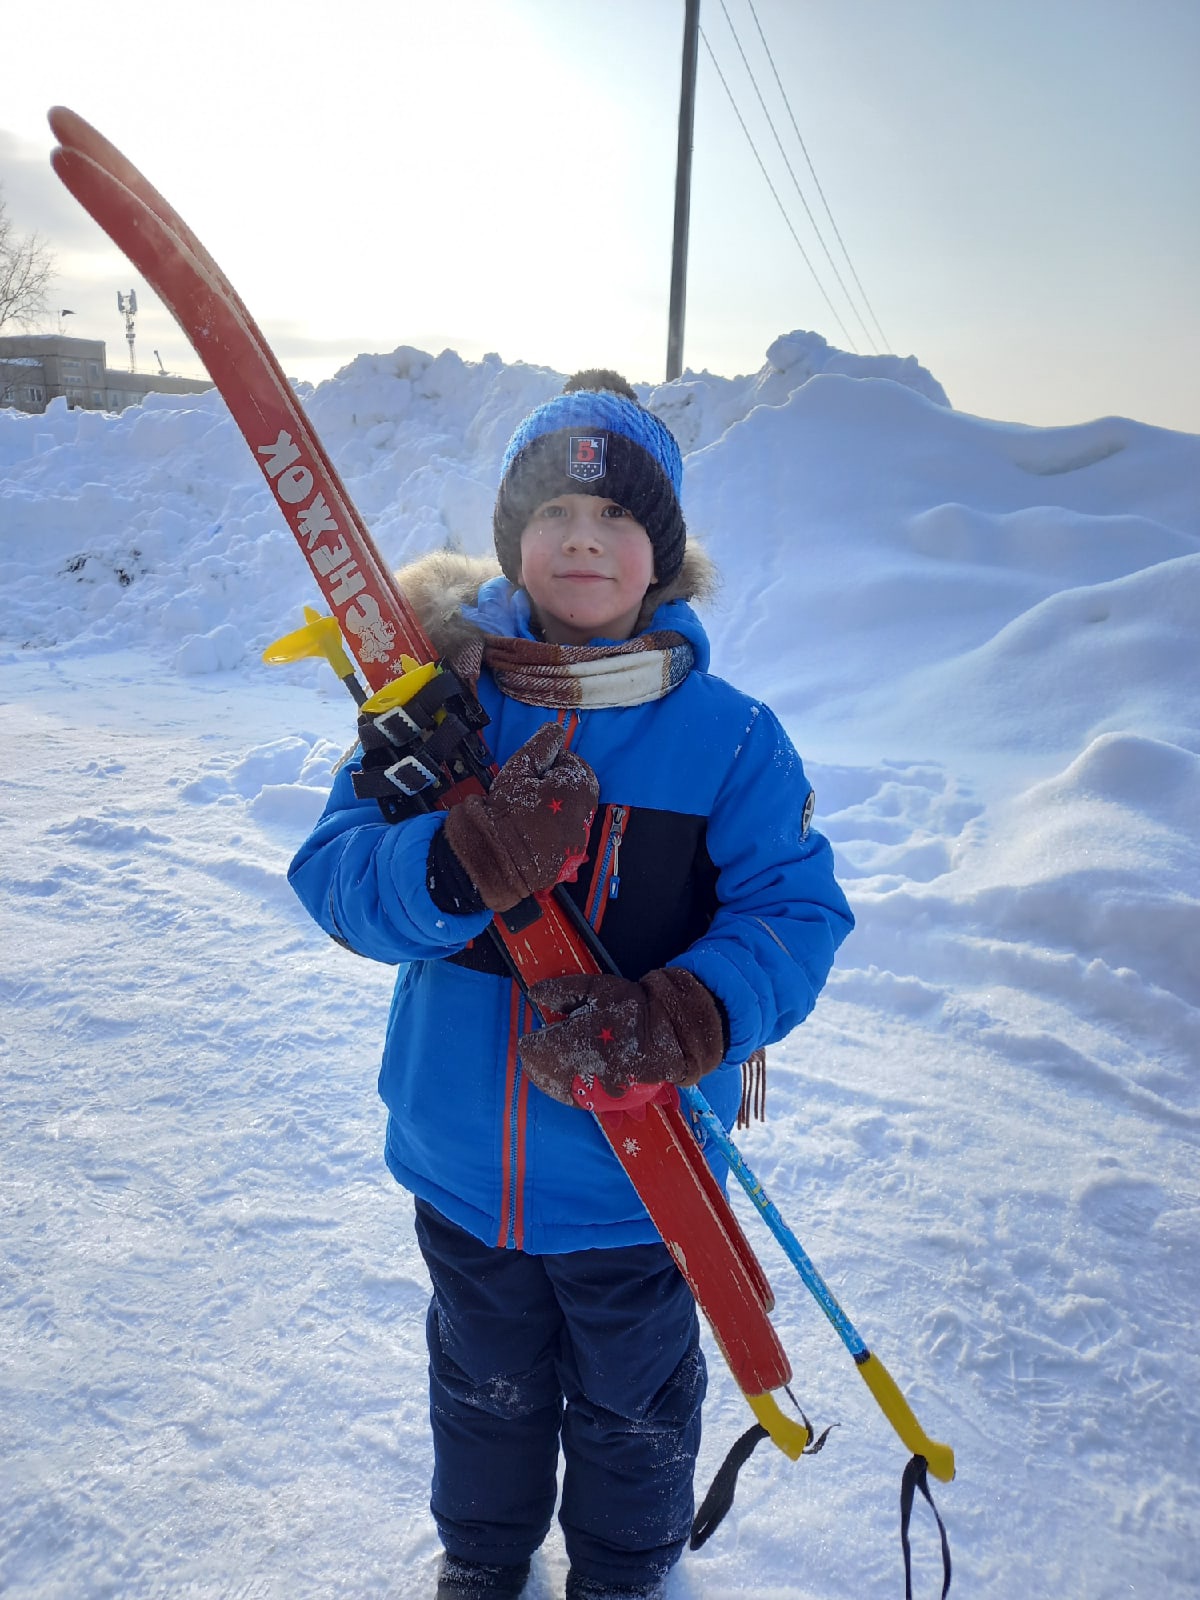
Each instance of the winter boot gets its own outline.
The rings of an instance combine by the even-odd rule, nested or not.
[[[580,1576],[570,1571],[566,1583],[565,1600],[663,1600],[665,1593],[664,1581],[660,1579],[651,1579],[642,1584],[627,1585],[613,1584]]]
[[[517,1600],[526,1583],[530,1568],[529,1562],[511,1566],[476,1563],[446,1554],[441,1560],[436,1600]]]

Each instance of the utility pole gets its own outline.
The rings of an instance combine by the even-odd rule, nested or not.
[[[676,176],[674,230],[671,279],[666,379],[670,381],[681,376],[682,368],[690,198],[691,167],[698,46],[700,0],[685,0],[685,15]]]

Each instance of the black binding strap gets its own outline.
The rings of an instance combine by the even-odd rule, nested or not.
[[[768,1430],[756,1423],[736,1440],[718,1471],[695,1516],[689,1540],[689,1549],[697,1550],[711,1537],[732,1507],[739,1473],[761,1440],[769,1437]],[[951,1585],[952,1565],[946,1529],[928,1487],[926,1458],[915,1454],[904,1468],[901,1489],[901,1538],[905,1575],[905,1600],[913,1600],[911,1551],[909,1533],[915,1495],[918,1489],[932,1510],[940,1535],[943,1565],[941,1600],[946,1600]],[[808,1455],[817,1453],[824,1445],[831,1429],[827,1428],[802,1453]],[[811,1426],[801,1410],[800,1414],[812,1440]]]
[[[712,1536],[732,1506],[739,1472],[749,1459],[759,1442],[769,1437],[768,1431],[757,1422],[735,1441],[718,1471],[696,1514],[689,1539],[689,1549],[697,1550]],[[805,1455],[814,1455],[822,1449],[833,1426],[827,1428],[816,1439],[809,1420],[800,1407],[796,1406],[810,1441],[801,1453]],[[788,1388],[787,1394],[795,1406],[795,1399]]]
[[[942,1600],[948,1595],[951,1582],[951,1559],[945,1526],[932,1498],[927,1481],[927,1461],[923,1456],[914,1455],[906,1466],[902,1478],[900,1506],[901,1516],[901,1540],[905,1572],[906,1600],[912,1600],[912,1569],[909,1530],[915,1492],[918,1488],[933,1512],[940,1534],[943,1565]]]
[[[718,1471],[695,1517],[689,1539],[689,1549],[695,1550],[701,1547],[717,1528],[732,1506],[739,1471],[749,1458],[759,1442],[769,1436],[767,1430],[760,1424],[756,1423],[736,1440]]]
[[[483,778],[487,769],[482,746],[476,735],[489,721],[475,697],[467,691],[452,671],[444,667],[405,702],[383,711],[359,714],[359,734],[363,758],[350,777],[357,798],[377,800],[386,822],[394,823],[431,808],[441,796],[468,776]]]

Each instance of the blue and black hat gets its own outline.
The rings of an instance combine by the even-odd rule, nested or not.
[[[536,510],[547,501],[568,494],[592,494],[618,503],[644,526],[654,549],[656,586],[668,585],[680,573],[686,541],[686,529],[679,501],[682,482],[682,459],[678,444],[664,423],[641,405],[627,381],[613,371],[593,369],[573,375],[560,395],[537,408],[518,426],[505,451],[493,519],[495,547],[503,571],[512,583],[519,583],[521,534]]]

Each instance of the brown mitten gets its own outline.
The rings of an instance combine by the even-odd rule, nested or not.
[[[544,1015],[557,1014],[565,1018],[522,1037],[519,1056],[531,1079],[548,1095],[570,1105],[578,1103],[571,1090],[575,1079],[598,1080],[607,1093],[617,1098],[634,1083],[693,1084],[719,1064],[726,1050],[724,1016],[713,994],[687,969],[670,967],[649,972],[639,983],[614,975],[584,975],[539,981],[530,988],[530,997]]]
[[[563,750],[564,728],[555,722],[542,726],[503,766],[487,794],[472,796],[448,810],[444,827],[445,839],[485,905],[493,911],[506,912],[530,895],[569,877],[586,856],[589,830],[600,794],[593,770],[577,756]]]

